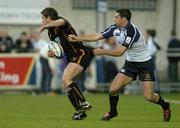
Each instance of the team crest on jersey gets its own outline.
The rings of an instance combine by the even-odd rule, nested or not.
[[[126,42],[128,45],[131,41],[131,37],[126,37],[125,43]]]
[[[120,36],[120,33],[117,33],[116,31],[115,36]]]
[[[113,33],[115,37],[121,36],[120,35],[120,30],[119,29],[115,29]]]
[[[114,33],[113,33],[116,38],[119,44],[120,42],[120,44],[123,43],[125,40],[126,35],[127,37],[127,30],[125,29],[118,29],[120,28],[114,30]]]

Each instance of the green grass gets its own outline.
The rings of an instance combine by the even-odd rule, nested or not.
[[[24,95],[0,95],[0,128],[180,128],[180,104],[171,104],[172,114],[171,121],[167,123],[162,121],[162,112],[161,108],[157,105],[152,104],[144,100],[142,96],[131,95],[125,96],[120,94],[120,101],[118,105],[119,117],[115,118],[108,122],[100,121],[100,119],[104,113],[109,110],[108,98],[108,94],[90,94],[86,95],[87,99],[93,106],[92,110],[87,112],[88,118],[82,121],[75,121],[70,118],[74,112],[74,111],[71,105],[65,95],[51,96],[32,96],[22,94]],[[169,99],[180,100],[180,95],[177,94],[173,95],[164,95],[164,97]]]

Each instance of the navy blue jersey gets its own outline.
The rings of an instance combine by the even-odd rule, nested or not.
[[[104,38],[106,38],[106,39],[112,36],[115,36],[119,44],[120,43],[122,45],[127,47],[127,48],[131,47],[132,44],[137,41],[140,37],[140,33],[138,29],[130,23],[126,26],[127,27],[121,28],[117,27],[116,25],[112,25],[108,28],[102,33]]]
[[[115,25],[112,25],[106,29],[104,30],[106,31],[102,32],[102,36],[106,39],[113,36],[115,37],[119,45],[120,45],[124,46],[128,48],[126,52],[125,51],[126,56],[126,59],[129,61],[137,62],[141,62],[149,60],[151,57],[146,45],[144,38],[140,31],[138,30],[136,26],[130,23],[128,23],[128,25],[124,27],[119,27],[114,24]]]

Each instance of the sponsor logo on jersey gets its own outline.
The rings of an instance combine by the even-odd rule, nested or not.
[[[145,74],[144,78],[145,76],[145,80],[147,80],[151,79],[150,74],[148,73],[146,74]]]
[[[131,37],[126,37],[125,43],[126,42],[128,45],[131,41]]]

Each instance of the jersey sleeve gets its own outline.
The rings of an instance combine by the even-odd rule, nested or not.
[[[64,18],[65,23],[64,27],[67,28],[71,27],[70,26],[70,23],[65,19]]]
[[[101,32],[102,36],[106,39],[107,39],[112,36],[113,36],[113,33],[116,27],[115,25],[112,25],[106,29],[105,30],[104,32]]]
[[[68,21],[69,20],[64,19],[66,18],[60,17],[58,18],[61,19],[65,21],[65,24],[64,25],[59,27],[61,29],[65,30],[65,31],[69,29],[71,25],[70,24]]]
[[[128,48],[130,48],[134,42],[135,42],[139,39],[140,35],[139,31],[136,29],[138,28],[136,28],[132,25],[128,27],[127,32],[127,36],[126,34],[125,39],[123,43],[121,44],[124,46]]]

